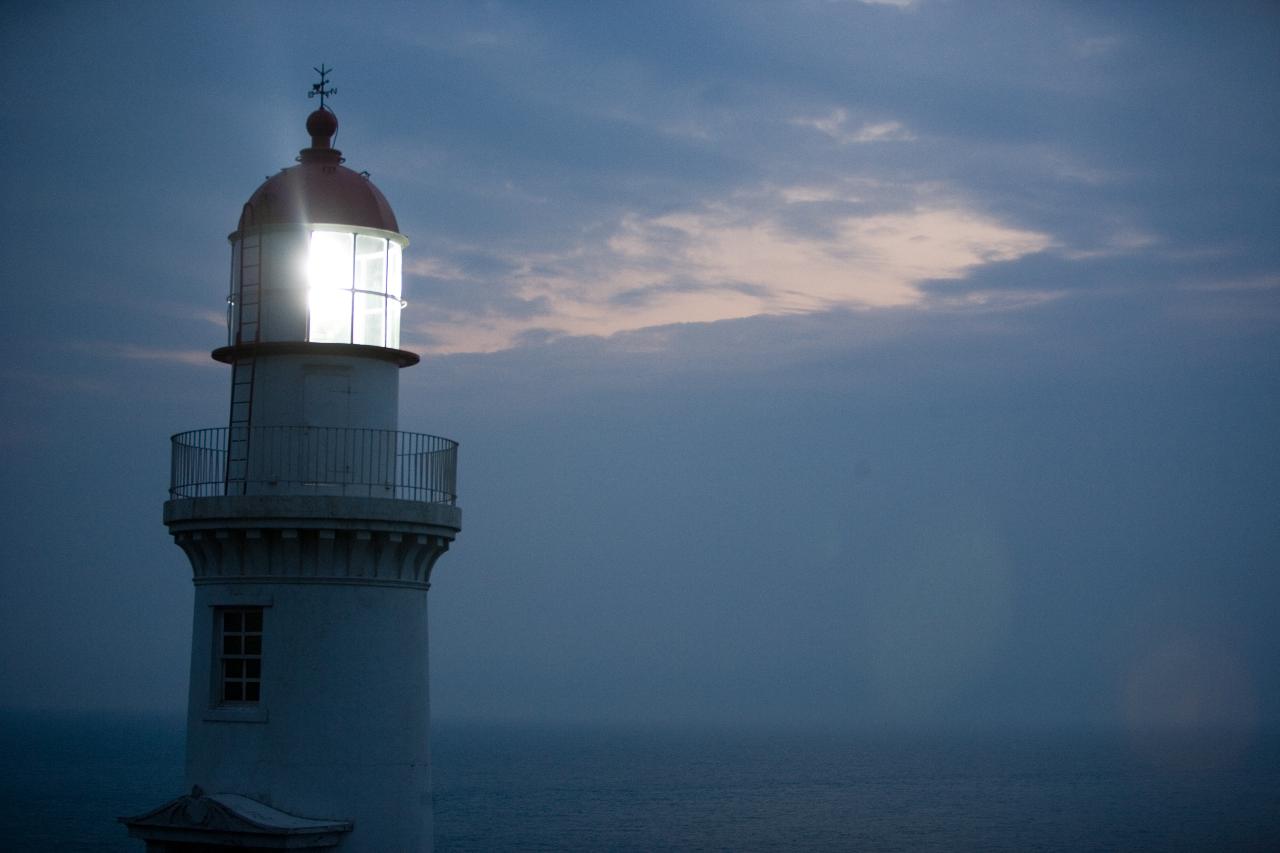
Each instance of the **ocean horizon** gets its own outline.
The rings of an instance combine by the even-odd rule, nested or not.
[[[1280,850],[1280,733],[1180,733],[1136,739],[1122,732],[827,732],[441,722],[433,723],[433,775],[436,851],[783,851],[1124,850],[1128,851]],[[5,770],[0,788],[9,851],[141,851],[115,817],[140,813],[182,793],[183,719],[176,716],[4,712],[0,748]]]

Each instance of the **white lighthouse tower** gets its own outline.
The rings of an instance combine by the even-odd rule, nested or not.
[[[390,205],[365,174],[350,170],[331,143],[338,121],[323,101],[331,93],[322,66],[318,108],[305,121],[310,140],[294,165],[272,176],[250,196],[233,234],[227,345],[214,350],[213,358],[232,367],[228,425],[174,435],[171,487],[163,519],[193,567],[195,598],[187,736],[186,794],[148,813],[122,820],[151,852],[323,848],[382,853],[431,850],[427,592],[432,568],[461,528],[455,500],[456,443],[398,429],[398,372],[419,359],[399,346],[402,299],[402,250],[406,244]]]

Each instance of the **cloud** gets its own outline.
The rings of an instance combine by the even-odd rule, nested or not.
[[[1121,39],[1113,34],[1106,36],[1098,36],[1081,39],[1075,42],[1073,46],[1077,54],[1084,58],[1088,58],[1108,54],[1116,50],[1121,44]]]
[[[1214,327],[1237,337],[1251,331],[1275,331],[1280,318],[1280,275],[1267,273],[1259,275],[1232,277],[1210,276],[1181,281],[1174,287],[1188,298],[1173,302],[1169,307],[1170,315],[1185,323]]]
[[[858,130],[849,137],[850,141],[858,143],[890,141],[909,141],[916,138],[897,121],[863,124]]]
[[[111,357],[139,361],[157,361],[206,367],[217,364],[211,359],[208,349],[191,350],[148,347],[135,345],[105,344],[94,344],[94,349]]]
[[[42,393],[52,395],[65,395],[78,397],[85,395],[107,395],[116,390],[116,386],[108,379],[103,377],[69,373],[56,373],[44,370],[35,370],[19,367],[11,367],[0,371],[0,378],[15,389],[37,390]],[[5,432],[4,436],[11,437],[19,434],[21,430],[13,429]]]
[[[436,352],[496,351],[535,338],[611,334],[679,323],[704,323],[755,316],[919,305],[926,299],[923,284],[963,278],[976,268],[1042,251],[1054,243],[1047,235],[1006,225],[965,205],[962,201],[918,188],[900,188],[902,197],[919,196],[908,207],[875,210],[863,197],[863,187],[825,189],[801,186],[748,191],[700,208],[652,216],[625,214],[606,234],[556,253],[527,254],[509,259],[510,272],[500,290],[445,306],[433,301],[433,318],[414,327]],[[420,274],[450,267],[428,261],[410,268]],[[967,303],[981,303],[982,293],[965,293]],[[468,292],[485,286],[471,281]]]
[[[812,128],[842,144],[855,144],[897,141],[913,141],[916,137],[899,122],[891,120],[864,123],[854,130],[848,129],[849,117],[848,112],[843,108],[836,108],[829,115],[812,118],[800,117],[790,120],[793,125]]]
[[[1073,260],[1087,260],[1139,253],[1160,243],[1158,236],[1117,222],[1105,236],[1100,245],[1096,245],[1088,248],[1064,248],[1060,250],[1064,257]]]
[[[437,257],[426,257],[424,258],[414,258],[406,263],[404,269],[405,274],[417,277],[462,280],[470,277],[464,269],[458,265]]]
[[[1199,280],[1182,285],[1182,289],[1193,291],[1222,292],[1251,292],[1280,290],[1280,275],[1272,274],[1265,274],[1257,276],[1238,278],[1216,279],[1207,281]]]

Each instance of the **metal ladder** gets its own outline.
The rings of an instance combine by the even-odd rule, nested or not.
[[[253,403],[256,358],[251,349],[249,354],[236,357],[233,366],[229,424],[227,444],[226,495],[244,495],[248,471],[250,428]],[[247,235],[241,238],[238,261],[239,285],[235,309],[237,316],[235,345],[256,344],[259,340],[260,317],[261,253],[261,235]]]

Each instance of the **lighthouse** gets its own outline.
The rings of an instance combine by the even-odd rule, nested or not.
[[[171,483],[163,521],[190,561],[195,588],[184,793],[154,810],[121,820],[149,851],[319,849],[350,851],[430,851],[432,847],[428,667],[428,591],[433,567],[461,529],[456,496],[456,442],[399,428],[399,372],[420,360],[400,346],[405,238],[388,201],[365,173],[351,170],[333,144],[339,121],[325,101],[333,92],[323,65],[310,94],[321,100],[304,124],[309,141],[292,165],[267,179],[248,199],[229,238],[231,254],[226,343],[211,354],[231,369],[227,424],[173,435]]]

